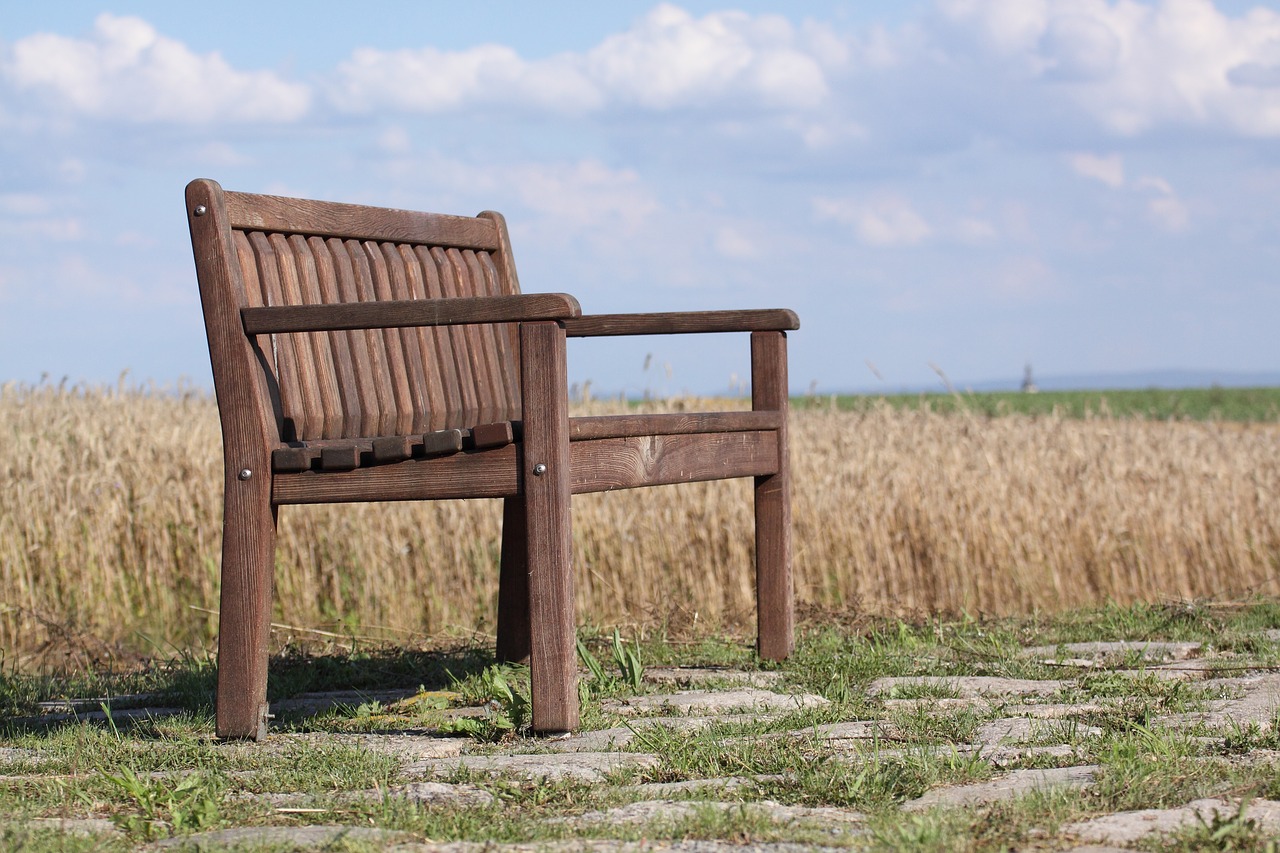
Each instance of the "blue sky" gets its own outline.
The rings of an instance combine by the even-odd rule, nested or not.
[[[459,213],[498,208],[508,216],[523,288],[574,292],[587,312],[790,306],[803,318],[790,346],[793,388],[824,390],[935,385],[937,366],[959,384],[1020,376],[1027,362],[1041,375],[1176,369],[1280,371],[1280,307],[1280,9],[1274,4],[1197,0],[938,0],[931,2],[448,3],[274,4],[73,1],[0,10],[0,380],[113,381],[126,368],[134,380],[210,382],[181,198],[187,180],[209,176],[232,188]],[[705,338],[586,342],[571,348],[572,379],[626,392],[726,391],[746,378],[746,340]]]

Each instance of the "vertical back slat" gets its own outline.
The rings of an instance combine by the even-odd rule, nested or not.
[[[279,398],[274,402],[283,422],[281,440],[407,435],[518,418],[520,414],[520,362],[517,329],[512,323],[467,326],[343,331],[262,336],[257,340],[269,368],[268,385]],[[308,201],[286,210],[281,199],[267,199],[269,210],[253,207],[265,197],[233,194],[236,222],[231,231],[248,305],[326,304],[407,299],[441,299],[518,293],[500,216],[487,213],[476,219],[393,213],[387,221],[393,240],[376,234],[384,223],[361,209]],[[318,216],[316,231],[307,234],[305,217]],[[346,221],[358,223],[361,231],[335,231]],[[420,225],[421,243],[408,238]]]
[[[461,413],[464,421],[472,424],[482,422],[471,353],[472,342],[466,327],[449,327],[444,330],[452,343],[453,366],[458,378],[460,405],[457,410]],[[436,274],[435,278],[440,291],[433,295],[439,298],[450,298],[466,295],[461,289],[445,248],[433,247],[430,252]]]
[[[406,435],[414,432],[414,401],[406,365],[401,329],[373,330],[373,337],[384,356],[384,362],[387,371],[386,380],[392,392],[394,401],[387,431],[382,435]],[[377,242],[364,242],[363,247],[375,301],[387,301],[395,299],[385,258]]]
[[[394,434],[397,403],[397,391],[392,380],[383,330],[371,329],[363,332],[370,357],[372,374],[370,378],[378,399],[377,421],[368,435],[382,436]],[[356,301],[376,301],[377,297],[369,260],[360,241],[347,239],[342,245],[352,270],[357,296]]]
[[[406,330],[406,339],[416,341],[417,353],[423,372],[423,385],[420,397],[426,414],[423,429],[427,431],[447,429],[448,395],[442,365],[443,361],[435,330],[426,327]],[[410,246],[401,244],[395,248],[400,259],[399,267],[404,273],[405,299],[425,299],[427,294],[421,262]]]
[[[475,327],[478,340],[476,353],[484,363],[484,387],[488,397],[489,421],[504,420],[508,395],[504,372],[499,364],[500,355],[496,324]],[[482,295],[499,295],[492,287],[497,282],[492,282],[487,278],[475,252],[471,250],[464,250],[459,253],[466,270],[466,277],[470,284],[470,292]]]
[[[276,335],[271,337],[271,355],[275,363],[284,418],[282,439],[289,440],[310,434],[310,428],[304,396],[302,375],[299,369],[299,358],[306,356],[298,351],[298,338],[292,335]],[[266,234],[259,232],[250,232],[247,237],[253,253],[255,278],[259,285],[264,306],[289,304],[283,294],[278,275],[275,253]]]
[[[319,406],[320,438],[337,438],[346,433],[347,426],[342,407],[342,392],[339,387],[337,367],[332,338],[328,332],[318,332],[303,336],[311,346],[311,367],[314,372]],[[318,305],[325,301],[320,289],[320,281],[316,274],[315,260],[305,238],[298,234],[293,234],[287,240],[288,252],[282,252],[282,263],[286,256],[290,263],[283,265],[289,270],[285,278],[292,277],[303,304]]]
[[[514,324],[499,324],[491,327],[493,332],[498,356],[497,366],[504,389],[504,405],[511,419],[520,417],[520,398],[519,345],[518,326]],[[486,279],[488,292],[494,295],[501,295],[505,292],[502,279],[489,252],[476,253],[482,276]]]
[[[407,432],[419,433],[429,430],[428,414],[432,409],[427,372],[427,358],[424,354],[417,329],[409,328],[397,330],[411,398]],[[375,247],[384,255],[382,263],[386,270],[390,287],[390,298],[397,300],[408,300],[414,297],[408,280],[409,268],[396,245],[382,242]]]
[[[316,355],[312,346],[313,334],[281,336],[277,346],[291,351],[293,374],[301,409],[293,414],[298,435],[301,438],[321,437],[325,431],[324,415],[316,369]],[[270,262],[264,255],[263,264],[274,267],[274,277],[263,276],[273,290],[274,304],[291,305],[303,303],[290,248],[283,234],[262,235],[270,249]]]
[[[357,379],[360,363],[354,350],[353,333],[344,331],[329,332],[334,374],[337,380],[342,412],[342,435],[348,435],[361,431],[363,414],[366,405],[361,396],[361,387]],[[332,257],[329,247],[323,239],[315,236],[304,239],[310,260],[309,269],[314,276],[320,303],[336,303],[342,301]],[[295,235],[291,240],[302,240],[301,235]]]
[[[499,409],[493,389],[493,379],[487,356],[492,344],[491,336],[486,342],[486,326],[465,326],[460,329],[466,340],[466,357],[478,410],[477,418],[481,422],[491,422],[498,419]],[[472,279],[462,250],[451,248],[445,251],[446,261],[455,290],[453,295],[458,296],[475,294],[475,283]]]

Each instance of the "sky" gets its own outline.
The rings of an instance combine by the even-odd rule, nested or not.
[[[1019,380],[1029,363],[1037,376],[1181,369],[1229,372],[1280,372],[1280,3],[1197,0],[1050,0],[581,2],[361,3],[202,4],[71,0],[0,8],[0,380],[111,383],[212,384],[181,194],[189,179],[208,176],[230,189],[463,214],[494,208],[507,216],[523,290],[572,292],[588,313],[790,306],[802,319],[789,341],[792,390],[822,392]],[[571,342],[570,380],[603,393],[719,393],[744,388],[750,370],[746,337],[734,335]]]

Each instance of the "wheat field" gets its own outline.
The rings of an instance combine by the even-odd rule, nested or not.
[[[938,612],[1000,615],[1054,610],[1111,601],[1239,597],[1280,592],[1280,424],[979,415],[894,410],[883,405],[855,413],[810,409],[791,415],[796,591],[799,602],[878,613]],[[102,658],[125,653],[168,654],[210,648],[216,631],[221,502],[221,442],[212,396],[198,391],[8,384],[0,392],[0,647],[9,666],[54,666],[71,646]],[[492,632],[501,510],[497,501],[287,507],[281,511],[275,618],[281,639],[300,634],[383,639]],[[750,483],[732,481],[583,496],[574,499],[575,568],[580,621],[596,624],[680,624],[749,630],[753,616]]]

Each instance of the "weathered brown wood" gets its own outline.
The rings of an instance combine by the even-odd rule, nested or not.
[[[405,360],[404,347],[399,327],[382,330],[373,336],[378,341],[389,384],[393,394],[394,408],[388,433],[405,435],[414,432],[414,414],[415,402],[408,369]],[[362,244],[365,254],[363,265],[369,276],[374,298],[377,302],[385,304],[394,298],[392,290],[389,270],[378,243],[369,241]]]
[[[461,388],[461,378],[456,368],[456,360],[453,350],[455,330],[445,327],[435,328],[419,327],[424,335],[428,337],[435,354],[432,363],[436,370],[433,380],[439,380],[433,392],[441,399],[440,408],[432,415],[431,424],[432,430],[470,425],[463,416],[463,396]],[[414,279],[413,284],[422,288],[421,298],[433,300],[443,297],[443,291],[435,261],[428,248],[419,246],[414,248],[414,256],[418,262],[417,271],[419,277]]]
[[[370,340],[370,332],[364,329],[349,332],[350,352],[354,368],[355,391],[360,401],[361,418],[354,431],[362,436],[386,434],[380,427],[384,420],[383,413],[387,394],[376,380],[380,375],[380,367]],[[344,241],[330,237],[324,244],[336,285],[336,290],[343,304],[361,302],[362,294],[356,270]]]
[[[770,475],[757,477],[754,486],[756,546],[758,636],[757,646],[761,657],[774,660],[783,660],[792,652],[794,632],[794,598],[791,559],[791,519],[789,451],[786,420],[788,405],[786,333],[777,331],[751,333],[752,393],[753,409],[777,412],[782,415],[782,426],[775,434],[778,461],[776,471]]]
[[[232,228],[364,240],[369,239],[418,244],[494,249],[500,247],[497,231],[491,220],[262,195],[226,192],[226,208]]]
[[[756,430],[775,430],[781,427],[783,419],[778,412],[755,411],[749,412],[692,413],[574,417],[570,421],[570,441],[635,436],[749,431]]]
[[[504,355],[500,350],[500,342],[494,325],[487,324],[469,327],[474,331],[476,345],[473,350],[475,354],[481,381],[482,403],[480,418],[484,424],[500,420],[507,414],[506,402],[509,396],[506,386],[506,374],[500,362]],[[496,282],[488,276],[476,253],[470,250],[456,250],[450,253],[455,256],[455,263],[461,262],[460,279],[469,282],[469,292],[497,297]]]
[[[497,449],[406,461],[387,465],[359,468],[351,471],[284,473],[273,476],[272,500],[276,505],[378,501],[427,500],[475,498],[503,498],[517,495],[520,489],[517,465],[517,444]]]
[[[521,325],[521,345],[524,453],[521,462],[525,523],[526,567],[528,579],[532,729],[543,733],[575,730],[579,721],[576,670],[570,498],[571,468],[568,437],[566,343],[564,331],[558,323],[541,321]]]
[[[434,456],[460,452],[463,448],[463,434],[460,429],[453,428],[422,434],[421,444],[424,456]]]
[[[300,341],[292,339],[281,341],[272,339],[267,358],[274,358],[275,373],[278,379],[285,440],[318,437],[318,431],[313,429],[306,402],[308,394],[306,373],[298,362],[306,356],[299,349]],[[285,299],[278,274],[278,265],[268,236],[259,231],[244,235],[252,253],[252,269],[248,263],[242,266],[243,272],[252,274],[265,304],[281,304]]]
[[[278,440],[280,426],[270,406],[274,393],[260,365],[263,352],[237,328],[239,311],[247,301],[240,262],[226,217],[222,189],[212,181],[193,181],[186,190],[186,205],[222,427],[224,468],[224,512],[217,710],[217,732],[220,737],[264,739],[267,725],[266,674],[276,515],[270,503],[269,446]],[[249,471],[248,479],[241,479],[241,471]]]
[[[413,456],[414,440],[409,436],[388,436],[374,439],[371,448],[372,457],[374,462],[381,464],[403,461]]]
[[[470,426],[482,420],[480,413],[483,402],[478,391],[473,365],[472,349],[474,344],[465,327],[450,325],[447,330],[451,343],[452,365],[457,377],[458,400],[454,401],[450,408],[451,416],[456,422],[450,425]],[[434,270],[434,282],[438,290],[436,295],[446,300],[465,296],[457,281],[453,266],[445,249],[437,246],[431,248],[429,253]]]
[[[359,447],[349,444],[323,447],[320,453],[320,460],[321,468],[326,471],[336,471],[351,470],[359,467],[361,458],[361,452]]]
[[[473,427],[470,431],[470,444],[477,449],[484,449],[498,447],[512,443],[514,439],[514,435],[511,422],[506,421],[498,423],[482,424]]]
[[[312,350],[311,361],[316,375],[321,413],[321,437],[332,438],[348,434],[333,335],[320,333],[309,335]],[[324,298],[318,277],[315,259],[305,238],[300,235],[291,235],[284,247],[288,253],[290,273],[296,283],[295,287],[301,301],[308,304],[322,304]]]
[[[272,450],[272,470],[277,473],[305,471],[309,469],[312,461],[317,455],[315,450],[302,447],[289,447]]]
[[[532,627],[530,623],[529,600],[529,581],[527,565],[526,507],[522,496],[517,496],[504,499],[503,510],[496,647],[496,657],[501,662],[525,662],[530,654]]]
[[[731,478],[761,476],[776,472],[778,464],[776,431],[643,436],[582,440],[571,443],[572,490],[574,494]]]
[[[760,330],[793,330],[799,328],[799,320],[795,313],[787,309],[760,309],[755,310],[703,311],[698,312],[589,315],[564,320],[564,324],[568,337],[640,335],[654,335],[702,333],[749,332]]]
[[[426,358],[422,350],[418,328],[405,328],[397,330],[404,365],[408,374],[411,403],[406,432],[422,433],[431,430],[430,413],[432,406],[427,370]],[[409,272],[405,258],[400,251],[401,247],[388,243],[380,243],[377,248],[384,255],[382,263],[386,270],[390,288],[386,297],[388,301],[414,299],[408,279]],[[411,265],[416,268],[416,258]]]
[[[224,437],[225,496],[217,731],[228,738],[266,736],[266,655],[277,507],[286,504],[462,498],[504,498],[497,655],[504,660],[530,659],[534,730],[565,731],[578,725],[569,496],[574,493],[735,477],[755,477],[757,587],[761,655],[779,659],[790,651],[792,624],[785,331],[799,327],[794,313],[785,310],[582,316],[576,300],[564,294],[520,295],[505,222],[494,212],[470,219],[224,192],[211,181],[191,183],[187,200]],[[567,418],[566,336],[751,331],[754,411]]]
[[[372,385],[378,400],[378,416],[373,435],[390,435],[397,431],[400,411],[405,404],[407,393],[400,376],[394,369],[394,365],[389,361],[386,335],[384,329],[367,329],[364,334],[372,365],[372,374],[364,378]],[[364,302],[376,302],[378,295],[364,243],[355,239],[344,241],[343,247],[350,264],[358,300]]]

